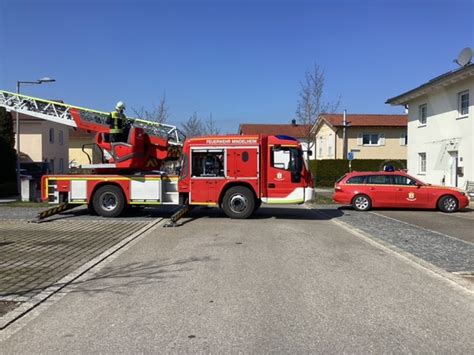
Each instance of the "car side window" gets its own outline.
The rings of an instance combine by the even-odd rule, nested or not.
[[[408,177],[400,175],[395,175],[393,176],[394,180],[394,184],[399,185],[409,186],[413,186],[416,185],[416,181]]]
[[[367,176],[367,183],[370,184],[374,184],[387,185],[392,184],[392,180],[390,175],[369,175],[371,176]]]
[[[364,184],[365,176],[356,176],[349,178],[346,182],[346,184]]]

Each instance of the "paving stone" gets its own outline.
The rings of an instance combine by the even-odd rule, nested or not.
[[[28,223],[20,211],[15,211],[6,215],[15,218],[7,218],[1,214],[5,208],[0,208],[0,300],[9,300],[17,298],[24,300],[37,294],[46,288],[53,285],[65,276],[138,230],[150,222],[152,218],[122,219],[93,219],[77,218],[57,219],[50,222],[37,224]],[[9,210],[24,210],[21,208],[10,208]]]
[[[403,223],[371,213],[347,210],[339,219],[347,224],[365,232],[373,238],[395,246],[400,249],[407,252],[450,272],[469,272],[474,271],[474,245],[468,242],[448,236],[433,232],[411,225]]]

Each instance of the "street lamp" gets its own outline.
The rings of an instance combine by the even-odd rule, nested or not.
[[[16,110],[16,141],[17,161],[16,168],[17,188],[17,192],[21,199],[20,165],[20,135],[19,114]],[[55,80],[48,77],[44,77],[35,81],[17,81],[16,92],[20,95],[20,90],[21,84],[39,84],[51,82],[55,82]]]

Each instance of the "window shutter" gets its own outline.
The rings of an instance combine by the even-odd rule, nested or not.
[[[383,133],[382,132],[379,136],[379,145],[384,146],[385,144],[385,134]]]
[[[363,144],[363,134],[361,133],[359,133],[357,143],[358,146],[362,146]]]

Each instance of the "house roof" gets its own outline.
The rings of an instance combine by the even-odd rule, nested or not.
[[[347,122],[350,127],[372,127],[376,126],[381,127],[407,127],[408,115],[404,114],[347,114],[346,117]],[[326,122],[330,125],[334,127],[343,127],[343,114],[321,114],[320,117],[321,120]]]
[[[239,134],[244,135],[253,135],[257,134],[274,135],[286,135],[297,138],[306,138],[311,128],[311,125],[275,124],[240,124],[239,129]]]
[[[473,78],[474,76],[474,63],[465,66],[438,76],[419,86],[413,89],[394,97],[387,99],[386,103],[393,105],[405,105],[410,101],[427,94],[442,89],[455,83],[470,77]]]

